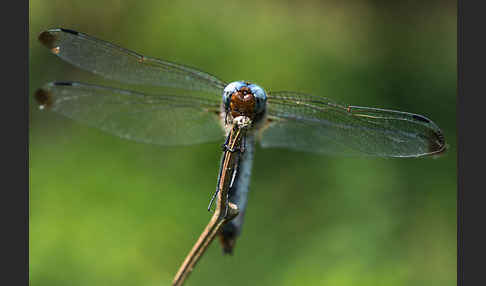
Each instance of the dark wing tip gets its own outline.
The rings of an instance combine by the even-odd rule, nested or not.
[[[58,39],[59,35],[57,34],[56,30],[46,30],[48,31],[44,31],[38,36],[38,40],[45,46],[49,49],[53,50],[54,49],[57,47],[56,43]]]
[[[424,135],[424,139],[428,142],[428,152],[421,155],[440,155],[446,152],[447,148],[447,144],[446,144],[444,135],[437,125],[429,119],[424,116],[416,114],[412,114],[412,119],[418,122],[425,123],[428,128]]]
[[[78,32],[73,30],[62,28],[60,28],[61,31],[75,35],[77,35],[80,33]]]
[[[429,124],[427,123],[431,123],[431,121],[427,118],[421,115],[415,114],[414,115],[413,113],[412,118],[415,120],[423,122]]]
[[[71,86],[76,85],[75,83],[71,82],[65,82],[57,81],[59,82],[55,82],[51,83],[52,85],[57,86]]]
[[[439,155],[445,153],[447,149],[447,144],[446,146],[445,138],[441,130],[434,130],[436,131],[432,131],[429,142],[429,151],[431,155]]]
[[[53,100],[53,94],[48,90],[44,88],[40,88],[34,93],[34,97],[40,106],[41,109],[48,108],[51,106],[52,106]]]

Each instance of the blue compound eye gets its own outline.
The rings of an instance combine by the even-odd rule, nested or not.
[[[259,85],[253,84],[249,84],[248,86],[253,94],[255,98],[256,102],[255,107],[255,112],[257,113],[261,113],[265,111],[266,105],[267,96],[266,93],[263,88],[262,89]]]
[[[254,95],[251,97],[251,101],[254,101],[254,107],[250,110],[255,115],[264,112],[266,107],[266,101],[267,97],[265,91],[260,86],[243,81],[236,81],[229,84],[224,88],[222,96],[223,103],[226,110],[230,110],[232,103],[231,103],[233,94],[238,100],[238,95],[242,96],[246,98],[245,95]],[[244,108],[240,110],[242,113],[249,112],[249,110]],[[233,102],[236,107],[239,103]],[[249,100],[248,98],[244,100]],[[235,100],[235,98],[232,99]]]
[[[236,82],[232,82],[225,87],[223,91],[222,98],[223,103],[226,110],[228,110],[230,107],[231,98],[232,94],[240,90],[241,88],[242,87],[247,85],[242,81],[234,81]]]

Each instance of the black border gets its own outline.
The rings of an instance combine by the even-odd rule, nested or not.
[[[463,59],[462,55],[463,47],[463,19],[462,0],[458,0],[457,13],[457,93],[456,110],[457,142],[457,183],[458,187],[457,194],[457,285],[463,285],[464,276],[463,275],[463,250],[462,246],[463,238],[463,231],[462,227],[463,225],[463,196],[461,188],[462,183],[461,179],[462,179],[461,169],[463,164],[460,154],[463,154],[462,149],[463,146],[461,138],[462,133],[460,130],[461,123],[460,116],[462,106],[463,82],[462,78],[463,72]]]
[[[485,155],[482,151],[486,145],[482,137],[485,129],[486,120],[483,119],[486,93],[485,89],[486,75],[484,68],[486,64],[486,45],[484,29],[486,25],[485,11],[486,6],[484,1],[465,1],[459,0],[457,21],[458,25],[458,77],[457,118],[458,150],[457,166],[458,170],[457,222],[458,226],[457,245],[457,285],[483,285],[485,280],[485,248],[486,236],[483,232],[485,224],[485,188],[483,184]]]
[[[1,19],[2,27],[2,59],[1,66],[3,71],[2,78],[2,100],[0,116],[2,131],[0,136],[2,144],[2,155],[1,159],[3,167],[2,178],[2,195],[0,209],[1,224],[2,252],[3,264],[0,285],[29,285],[28,266],[28,187],[29,183],[28,168],[28,139],[29,129],[28,125],[29,113],[28,97],[29,89],[28,81],[29,55],[29,1],[11,1],[4,7]]]

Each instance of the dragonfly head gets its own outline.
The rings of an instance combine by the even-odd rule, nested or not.
[[[253,119],[257,116],[262,114],[265,112],[267,95],[265,91],[258,85],[243,81],[235,81],[226,86],[223,91],[222,98],[225,110],[231,114],[233,118],[240,116],[245,116]]]

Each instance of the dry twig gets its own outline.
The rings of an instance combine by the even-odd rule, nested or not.
[[[216,207],[215,211],[210,221],[180,267],[173,281],[172,285],[177,286],[182,285],[185,281],[214,238],[225,224],[238,215],[238,207],[234,204],[228,201],[228,194],[230,187],[233,174],[238,163],[238,158],[243,150],[241,145],[242,139],[245,136],[247,128],[251,123],[247,117],[235,118],[233,125],[228,138],[226,149],[223,156],[220,179],[218,187],[218,193]]]

